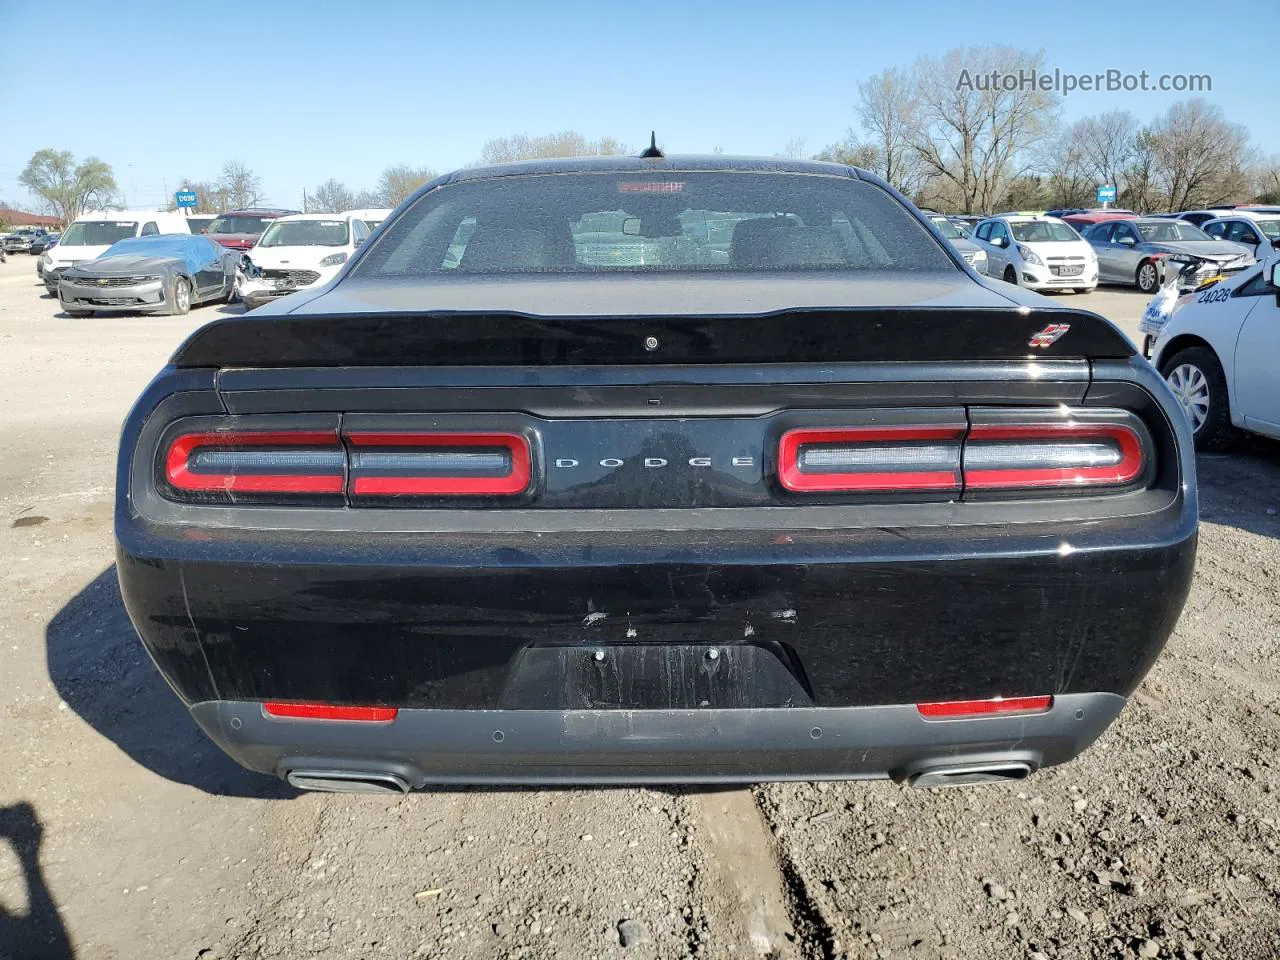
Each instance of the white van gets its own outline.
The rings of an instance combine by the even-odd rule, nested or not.
[[[393,208],[364,208],[344,211],[339,216],[359,219],[367,226],[370,232],[374,230],[393,212]]]
[[[103,254],[109,246],[122,239],[155,234],[190,234],[191,230],[184,215],[175,212],[139,211],[107,211],[84,213],[63,232],[57,244],[41,255],[41,274],[47,290],[53,295],[57,294],[58,275],[75,264],[95,259]]]

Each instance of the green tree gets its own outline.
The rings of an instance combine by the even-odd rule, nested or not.
[[[20,182],[43,200],[65,227],[91,206],[104,206],[110,202],[117,187],[111,167],[99,158],[91,157],[77,163],[71,151],[55,151],[49,147],[36,152],[18,178]]]

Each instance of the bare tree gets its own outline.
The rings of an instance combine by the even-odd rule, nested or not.
[[[227,208],[225,192],[220,186],[204,181],[197,181],[190,178],[183,177],[178,180],[177,192],[195,192],[198,201],[194,208],[188,208],[194,213],[212,214],[224,212]],[[176,204],[170,200],[170,209],[176,209]]]
[[[998,205],[1003,208],[1018,210],[1023,209],[1043,209],[1048,203],[1048,194],[1044,180],[1040,175],[1027,173],[1010,178],[1006,183],[1003,196]]]
[[[536,136],[520,134],[492,139],[485,143],[481,151],[482,162],[486,164],[496,164],[528,159],[540,159],[561,157],[605,155],[618,155],[629,151],[615,138],[607,135],[593,142],[577,131],[563,131],[559,133]]]
[[[1008,179],[1023,172],[1026,155],[1052,127],[1057,103],[1056,96],[1029,84],[998,82],[1005,78],[1018,78],[1021,71],[1043,69],[1043,53],[1034,55],[1006,47],[954,49],[940,59],[920,58],[913,70],[918,97],[919,120],[914,132],[913,147],[929,174],[953,184],[963,211],[992,210],[1004,193]]]
[[[790,159],[801,159],[805,157],[805,151],[806,139],[802,136],[796,136],[788,140],[784,146],[782,155]]]
[[[1079,207],[1091,205],[1094,201],[1096,181],[1092,166],[1080,141],[1079,124],[1073,124],[1056,137],[1045,142],[1039,151],[1036,166],[1044,174],[1043,187],[1045,202],[1049,207]]]
[[[888,69],[858,83],[858,101],[855,107],[863,129],[870,137],[878,161],[871,169],[907,195],[916,195],[924,184],[926,173],[918,151],[913,148],[913,141],[918,139],[920,123],[919,85],[914,77],[899,69]]]
[[[1148,212],[1158,209],[1161,204],[1160,191],[1157,179],[1157,136],[1150,127],[1142,127],[1133,139],[1133,149],[1123,175],[1125,189],[1118,193],[1118,200],[1125,206],[1139,212]]]
[[[1153,126],[1156,174],[1164,199],[1173,210],[1204,206],[1240,199],[1247,188],[1245,166],[1248,138],[1245,127],[1227,121],[1220,107],[1197,98],[1173,104]]]
[[[46,148],[36,152],[18,178],[19,182],[39,196],[48,209],[67,226],[85,210],[93,206],[105,206],[110,203],[117,185],[110,166],[98,158],[90,157],[77,164],[71,152]]]
[[[1253,167],[1253,181],[1254,199],[1260,203],[1275,204],[1280,202],[1280,154],[1273,154],[1268,157],[1262,159]]]
[[[849,130],[845,139],[828,145],[812,157],[816,160],[832,162],[858,167],[878,173],[883,167],[880,151],[876,145],[859,143],[853,131]]]
[[[1095,181],[1095,185],[1115,185],[1118,193],[1123,186],[1123,172],[1133,158],[1138,125],[1136,119],[1127,111],[1113,111],[1096,116],[1084,118],[1071,126],[1073,144],[1080,151],[1087,170]]]
[[[231,209],[242,209],[254,207],[262,201],[261,179],[241,161],[227,161],[223,166],[218,183],[219,187],[225,192],[225,201]]]
[[[344,184],[334,179],[330,178],[311,192],[309,206],[313,207],[315,212],[327,212],[336,213],[356,208],[354,195]]]
[[[352,206],[348,209],[371,209],[385,206],[384,198],[376,191],[367,189],[363,189],[355,193],[352,199]]]
[[[378,190],[382,202],[385,206],[394,207],[413,193],[416,189],[434,178],[436,174],[428,168],[416,168],[405,165],[387,167],[380,176]]]

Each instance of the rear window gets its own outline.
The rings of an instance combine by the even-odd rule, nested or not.
[[[1210,237],[1193,224],[1176,221],[1157,223],[1138,223],[1137,227],[1146,242],[1171,242],[1208,241]]]
[[[442,274],[740,272],[791,270],[846,271],[941,271],[958,269],[923,226],[881,187],[842,177],[787,174],[664,171],[661,175],[641,173],[592,173],[507,177],[450,185],[425,194],[387,229],[352,272],[360,277],[398,277]]]
[[[108,246],[124,238],[137,235],[138,221],[78,221],[71,225],[61,239],[60,245],[65,247],[74,246]]]
[[[1067,224],[1061,222],[1047,221],[1034,221],[1030,222],[1019,222],[1010,224],[1015,240],[1022,242],[1059,242],[1076,241],[1080,239],[1079,235]]]
[[[257,235],[262,233],[265,228],[274,218],[267,218],[256,216],[223,216],[216,219],[208,226],[204,232],[214,234],[248,234]]]
[[[259,243],[259,247],[310,246],[341,246],[346,244],[348,239],[348,228],[346,220],[302,220],[298,221],[277,221],[271,224],[263,234]]]
[[[950,240],[960,239],[964,239],[965,235],[954,223],[945,217],[930,217],[931,220],[943,236]]]

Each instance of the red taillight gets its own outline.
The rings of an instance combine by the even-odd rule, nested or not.
[[[352,432],[346,436],[353,449],[351,455],[352,493],[356,495],[379,496],[508,496],[521,494],[529,489],[531,477],[531,456],[529,442],[523,435],[508,433],[384,432]]]
[[[973,700],[925,702],[916,704],[919,713],[927,719],[951,719],[972,718],[997,715],[1043,713],[1051,709],[1054,697],[1050,696],[1031,696],[1027,697],[997,698]]]
[[[785,489],[797,492],[960,491],[960,442],[963,426],[938,426],[882,426],[792,429],[783,434],[780,440],[778,462],[779,481]]]
[[[172,440],[165,456],[164,479],[176,490],[190,492],[309,494],[342,494],[345,484],[345,455],[336,431],[212,431],[182,434]]]
[[[964,446],[963,471],[965,488],[978,490],[1068,487],[1123,486],[1136,480],[1144,471],[1143,443],[1134,427],[1118,423],[1094,423],[1070,421],[1032,424],[975,424],[970,429]]]
[[[284,719],[305,719],[386,723],[395,719],[398,713],[398,707],[344,706],[308,703],[268,702],[263,704],[263,711],[267,716]]]

